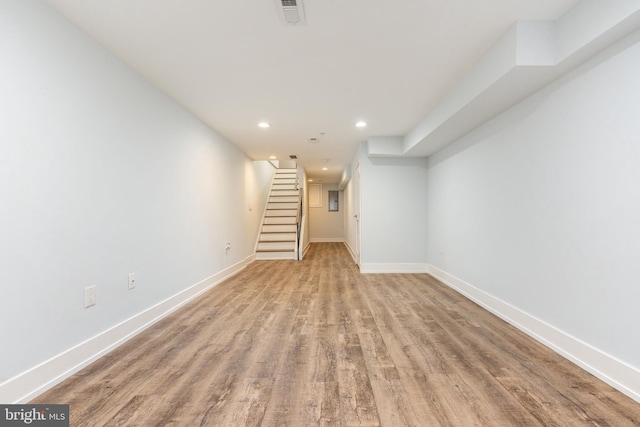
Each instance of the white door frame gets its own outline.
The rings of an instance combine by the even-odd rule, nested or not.
[[[361,230],[360,226],[361,222],[361,198],[360,169],[360,165],[361,164],[357,163],[354,168],[355,185],[354,186],[354,208],[355,212],[354,216],[355,220],[355,229],[356,237],[355,246],[356,264],[360,267],[361,249]]]

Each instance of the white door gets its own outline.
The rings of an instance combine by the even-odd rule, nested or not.
[[[360,168],[359,163],[355,165],[354,180],[354,187],[353,185],[354,193],[354,220],[353,224],[355,228],[355,256],[357,265],[360,265],[360,245],[361,247],[360,237],[361,233],[360,228]]]

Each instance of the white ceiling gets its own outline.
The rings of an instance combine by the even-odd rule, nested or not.
[[[335,183],[344,166],[352,160],[358,144],[371,136],[404,135],[423,118],[438,101],[516,20],[556,20],[578,0],[303,0],[307,24],[288,27],[280,21],[277,11],[278,0],[45,0],[130,66],[254,159],[266,159],[272,154],[283,160],[295,153],[311,178]],[[268,129],[257,128],[257,122],[265,120],[273,125]],[[357,129],[354,125],[357,120],[367,120],[367,128]],[[309,144],[308,137],[319,137],[320,143]]]

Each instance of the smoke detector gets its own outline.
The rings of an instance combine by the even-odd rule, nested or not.
[[[278,13],[282,22],[287,25],[302,25],[306,23],[303,5],[302,4],[302,0],[275,0]]]

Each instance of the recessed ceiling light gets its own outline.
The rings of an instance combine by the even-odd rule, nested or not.
[[[315,180],[312,179],[308,179],[308,182],[312,182]]]
[[[277,157],[273,155],[269,156],[269,159],[273,159],[271,160],[277,159]]]
[[[327,167],[323,167],[322,169],[323,171],[327,171],[329,169]]]
[[[322,162],[326,163],[329,162],[330,159],[326,158],[328,159],[322,159]]]
[[[367,126],[367,123],[363,121],[359,121],[355,123],[355,126],[359,128],[362,128]]]
[[[269,128],[270,126],[271,125],[267,122],[262,122],[258,123],[258,125],[260,128]]]

